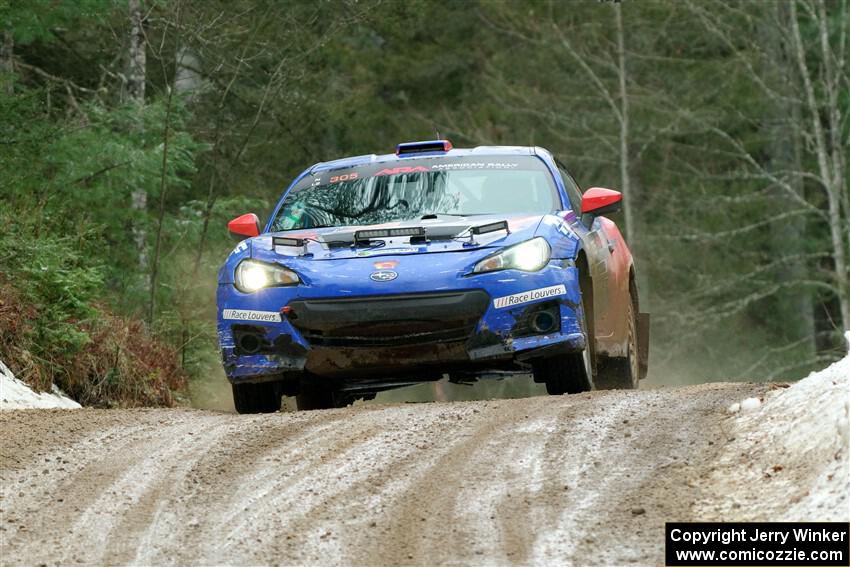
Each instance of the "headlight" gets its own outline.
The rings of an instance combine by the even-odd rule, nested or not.
[[[254,260],[246,259],[239,263],[235,271],[235,285],[238,290],[244,293],[252,293],[267,287],[274,287],[296,285],[300,283],[300,279],[296,273],[286,268],[277,265],[264,263]]]
[[[543,268],[549,261],[551,254],[551,248],[544,238],[537,237],[505,249],[482,260],[474,266],[473,273],[480,273],[508,269],[516,269],[524,271],[537,271]]]

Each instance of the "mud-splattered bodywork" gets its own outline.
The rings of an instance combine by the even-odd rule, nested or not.
[[[335,227],[273,233],[270,222],[263,234],[239,243],[218,273],[218,332],[225,371],[230,382],[256,382],[306,376],[330,377],[349,384],[438,379],[443,373],[468,373],[516,369],[531,359],[584,349],[588,341],[582,330],[582,313],[577,260],[590,243],[588,230],[572,210],[560,176],[548,152],[537,148],[509,148],[504,151],[532,153],[550,169],[561,200],[560,210],[544,215],[512,214],[446,219],[427,219],[413,223],[431,230],[457,225],[459,234],[468,234],[468,227],[507,220],[509,229],[468,237],[419,242],[407,237],[387,238],[381,248],[327,246],[341,230]],[[486,273],[472,273],[477,262],[502,249],[542,236],[551,247],[551,258],[540,271],[508,269]],[[299,275],[300,285],[267,288],[253,293],[242,293],[233,285],[236,266],[246,258],[286,267]],[[631,256],[623,245],[623,273],[612,279],[606,268],[593,267],[601,283],[627,287]],[[600,317],[603,344],[615,346],[625,341],[616,325],[608,329]],[[314,166],[295,181],[324,168],[341,169],[363,157]],[[533,320],[543,310],[555,320],[547,331],[535,330]],[[394,278],[378,282],[373,275],[390,266]],[[307,240],[297,246],[281,245],[276,236]],[[364,156],[373,160],[397,161],[397,156]]]

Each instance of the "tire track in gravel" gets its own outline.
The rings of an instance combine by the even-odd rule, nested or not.
[[[184,468],[180,475],[163,481],[173,489],[160,500],[151,522],[138,537],[133,560],[126,563],[146,565],[163,565],[173,563],[180,557],[197,559],[211,541],[216,542],[221,537],[211,526],[216,514],[239,513],[221,505],[231,494],[235,482],[258,464],[283,438],[304,439],[304,430],[310,425],[305,419],[280,420],[254,416],[231,419],[212,447]]]
[[[160,432],[149,423],[140,423],[118,428],[111,428],[83,436],[71,442],[67,446],[42,453],[37,450],[33,452],[36,462],[27,467],[22,467],[3,478],[4,542],[16,542],[26,536],[16,537],[20,530],[38,534],[49,534],[42,539],[20,550],[21,555],[35,559],[42,556],[45,544],[52,543],[59,547],[59,538],[67,538],[67,533],[58,534],[51,530],[51,526],[60,525],[68,531],[92,503],[103,497],[104,485],[108,486],[120,475],[129,455],[135,455],[148,443],[160,437]],[[71,412],[57,412],[56,429],[63,429]],[[33,439],[35,446],[44,442],[45,436]],[[181,420],[182,414],[175,411],[173,417]],[[110,452],[104,455],[102,450],[108,445]],[[36,512],[48,510],[47,516]],[[87,423],[93,429],[97,427],[92,423]],[[19,516],[26,515],[26,522]],[[4,459],[2,470],[6,470]]]
[[[329,448],[326,444],[321,450],[331,451],[318,460],[310,459],[300,467],[309,471],[309,475],[285,486],[271,486],[275,497],[263,504],[263,508],[246,519],[241,539],[258,544],[240,550],[244,559],[250,561],[258,551],[296,563],[323,561],[334,563],[351,561],[346,533],[362,533],[371,531],[368,518],[387,495],[388,484],[399,472],[399,467],[407,467],[416,462],[415,456],[431,434],[430,428],[440,420],[422,418],[423,409],[427,415],[429,408],[408,409],[411,420],[399,419],[400,408],[378,408],[350,417],[346,425],[347,435]],[[334,490],[313,490],[317,478],[334,485]],[[228,554],[217,556],[221,560],[241,556]]]
[[[332,422],[314,426],[305,437],[286,440],[267,453],[269,457],[252,469],[248,469],[234,479],[232,494],[225,502],[231,513],[218,518],[211,528],[231,545],[209,549],[200,556],[203,563],[250,561],[263,561],[255,556],[256,551],[265,553],[276,544],[279,536],[293,532],[292,521],[300,515],[307,514],[312,509],[311,502],[324,493],[317,489],[317,479],[326,484],[332,477],[335,465],[327,452],[330,448],[321,441],[331,441],[340,458],[350,454],[362,439],[371,437],[377,430],[359,415],[349,416],[343,424],[343,416],[349,412],[342,410],[338,415],[325,415]]]
[[[388,423],[390,444],[377,445],[373,448],[364,447],[367,453],[378,455],[366,475],[347,485],[345,490],[326,502],[328,509],[335,505],[344,505],[346,509],[346,530],[336,529],[340,536],[337,540],[317,547],[330,551],[336,549],[335,558],[343,564],[366,564],[375,560],[372,554],[385,548],[395,548],[400,544],[396,539],[399,525],[392,511],[393,501],[404,497],[409,486],[428,474],[443,455],[456,449],[452,443],[439,444],[439,440],[471,437],[476,430],[489,428],[489,420],[501,418],[499,416],[487,417],[485,412],[460,404],[435,404],[415,409],[419,417],[412,427],[405,427],[405,423]],[[317,531],[325,530],[333,525],[326,521]],[[485,414],[484,418],[468,419],[476,413]],[[405,526],[408,533],[416,529],[416,524]],[[385,447],[392,447],[392,451],[386,451]],[[408,558],[400,563],[409,563]]]
[[[304,559],[302,552],[308,549],[314,558],[324,557],[328,559],[340,557],[335,549],[333,532],[324,525],[325,518],[334,517],[333,531],[338,531],[345,518],[340,516],[348,503],[344,495],[366,475],[380,465],[378,458],[370,453],[370,446],[387,444],[387,434],[368,421],[355,418],[335,440],[336,453],[332,455],[295,455],[302,462],[284,477],[272,480],[269,490],[272,496],[261,503],[233,533],[241,533],[244,539],[263,543],[274,553],[291,560]],[[326,490],[317,484],[317,478],[334,487],[332,491]],[[290,453],[296,449],[283,446],[281,453]],[[281,534],[283,538],[267,538],[268,534]],[[253,557],[254,549],[248,549],[249,556]]]
[[[552,467],[543,465],[552,437],[574,432],[584,413],[572,398],[551,399],[537,398],[518,406],[504,402],[490,402],[495,419],[481,424],[469,438],[452,446],[397,497],[398,507],[389,512],[391,522],[397,527],[388,537],[398,543],[388,547],[387,554],[381,557],[385,564],[407,563],[414,557],[427,557],[426,563],[437,564],[452,562],[492,564],[526,562],[541,523],[536,517],[555,510],[551,496],[543,491],[546,477],[552,477]],[[445,490],[444,486],[452,486],[456,490]],[[500,541],[500,546],[493,546],[492,541]],[[441,545],[434,547],[434,541],[441,541]]]
[[[0,416],[0,441],[0,469],[3,484],[0,525],[0,565],[48,563],[166,565],[244,564],[399,565],[424,564],[649,564],[661,561],[664,519],[691,519],[695,480],[710,473],[711,460],[727,441],[722,429],[727,404],[764,391],[765,385],[723,385],[631,392],[598,392],[573,396],[414,405],[370,405],[326,411],[248,416],[186,410],[91,410],[56,412],[6,412]]]
[[[122,548],[127,547],[127,537],[132,535],[135,524],[142,524],[150,520],[147,496],[149,492],[156,491],[159,478],[171,470],[160,465],[170,463],[172,470],[193,452],[201,451],[215,440],[211,433],[198,434],[197,429],[215,418],[208,416],[200,416],[197,420],[184,420],[145,432],[143,437],[123,447],[116,447],[95,464],[88,476],[74,477],[66,484],[65,500],[75,503],[75,518],[67,523],[67,542],[64,546],[62,560],[97,564],[105,562],[107,548],[113,540],[120,538]],[[22,550],[22,554],[47,562],[40,544]],[[191,435],[195,437],[190,445],[174,441]],[[99,494],[90,490],[91,473],[96,480]],[[118,564],[123,552],[113,559]]]
[[[586,509],[579,519],[587,528],[588,537],[578,539],[572,557],[576,564],[589,565],[633,564],[638,565],[663,562],[664,523],[668,521],[693,521],[700,518],[693,513],[694,504],[699,495],[694,481],[713,467],[717,455],[728,441],[724,428],[729,401],[763,395],[771,386],[767,384],[713,383],[688,388],[688,396],[679,396],[680,390],[668,389],[640,392],[643,403],[639,412],[634,407],[628,423],[630,436],[620,447],[612,442],[608,450],[618,456],[618,461],[606,471],[605,484],[595,491],[600,496],[595,506]],[[629,393],[619,392],[612,394],[628,400]]]
[[[159,525],[158,510],[167,502],[175,486],[180,486],[196,462],[216,444],[221,442],[222,433],[231,427],[229,423],[214,419],[204,419],[200,425],[206,426],[199,432],[194,423],[188,428],[175,429],[167,432],[168,437],[193,436],[191,447],[173,440],[169,446],[162,446],[148,452],[147,456],[128,467],[122,477],[110,487],[110,492],[125,495],[125,504],[116,510],[109,498],[101,499],[87,510],[80,520],[81,531],[87,529],[86,515],[90,513],[94,517],[106,515],[115,517],[107,531],[104,544],[95,556],[90,546],[84,550],[94,563],[106,563],[105,559],[120,565],[139,563],[138,557],[153,540],[145,540],[143,536],[150,526]],[[157,471],[157,465],[161,462],[175,462],[164,471]],[[111,515],[107,511],[110,507],[115,511]]]
[[[426,563],[439,564],[444,558],[439,551],[443,551],[456,560],[465,561],[468,544],[468,529],[464,523],[455,521],[453,510],[458,492],[469,482],[478,482],[483,491],[498,476],[498,471],[479,467],[472,457],[498,435],[509,434],[517,417],[512,401],[486,402],[474,412],[477,417],[454,429],[451,433],[454,443],[445,445],[415,465],[415,475],[393,491],[392,501],[395,505],[389,509],[385,520],[392,528],[381,537],[392,543],[377,550],[382,564],[407,564],[417,557],[427,557]],[[466,501],[465,506],[482,506],[481,499]],[[354,555],[352,563],[362,563],[367,559]],[[525,400],[525,404],[534,404],[537,400]],[[434,547],[434,540],[441,543]]]
[[[585,403],[592,396],[586,395],[574,400],[572,407],[548,404],[546,409],[555,414],[544,428],[541,420],[533,419],[528,427],[529,432],[536,433],[539,451],[532,463],[536,471],[537,482],[523,489],[524,523],[506,521],[518,499],[512,493],[501,492],[498,508],[503,531],[516,531],[526,545],[508,554],[508,560],[537,564],[572,558],[574,541],[583,536],[584,524],[580,519],[581,510],[593,507],[595,492],[582,494],[584,487],[593,480],[595,467],[605,458],[601,453],[617,430],[627,406],[611,402],[607,397],[592,404]],[[523,468],[514,466],[516,477],[521,478]]]
[[[654,394],[649,392],[630,393],[624,396],[620,393],[607,393],[590,406],[583,406],[579,417],[568,427],[563,427],[548,441],[544,458],[546,465],[552,472],[547,479],[548,490],[543,490],[543,499],[556,497],[560,505],[544,507],[547,512],[545,520],[537,524],[538,531],[529,559],[533,563],[549,563],[560,558],[571,563],[582,564],[576,557],[576,551],[581,542],[594,540],[601,535],[595,527],[595,518],[606,499],[621,493],[633,479],[631,471],[621,475],[618,471],[628,470],[628,453],[635,442],[627,439],[634,439],[635,421],[632,417],[636,401],[646,406],[646,398]],[[616,538],[620,533],[619,524],[606,527],[617,535],[612,543],[616,546]],[[663,455],[664,447],[659,445],[657,457]]]

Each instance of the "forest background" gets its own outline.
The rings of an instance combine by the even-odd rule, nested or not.
[[[850,330],[850,210],[847,161],[850,145],[850,79],[848,75],[848,0],[743,1],[693,0],[556,1],[430,0],[0,0],[0,338],[0,358],[21,378],[40,389],[56,383],[84,403],[99,405],[169,404],[203,396],[211,384],[225,385],[216,347],[214,301],[217,269],[233,245],[224,226],[231,217],[255,211],[264,221],[291,178],[315,162],[356,154],[391,152],[397,142],[446,137],[457,147],[497,144],[545,146],[566,163],[582,186],[608,186],[624,192],[625,208],[617,219],[636,257],[642,302],[652,313],[651,381],[657,383],[795,379],[842,356],[842,331]]]

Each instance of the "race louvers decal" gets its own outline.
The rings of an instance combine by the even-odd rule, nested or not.
[[[502,308],[515,306],[533,301],[554,297],[566,294],[566,288],[564,284],[544,288],[540,288],[497,298],[494,299],[494,307],[498,309]]]
[[[225,309],[222,313],[222,318],[224,319],[248,321],[269,322],[281,322],[281,315],[277,312],[259,311],[232,309]]]

